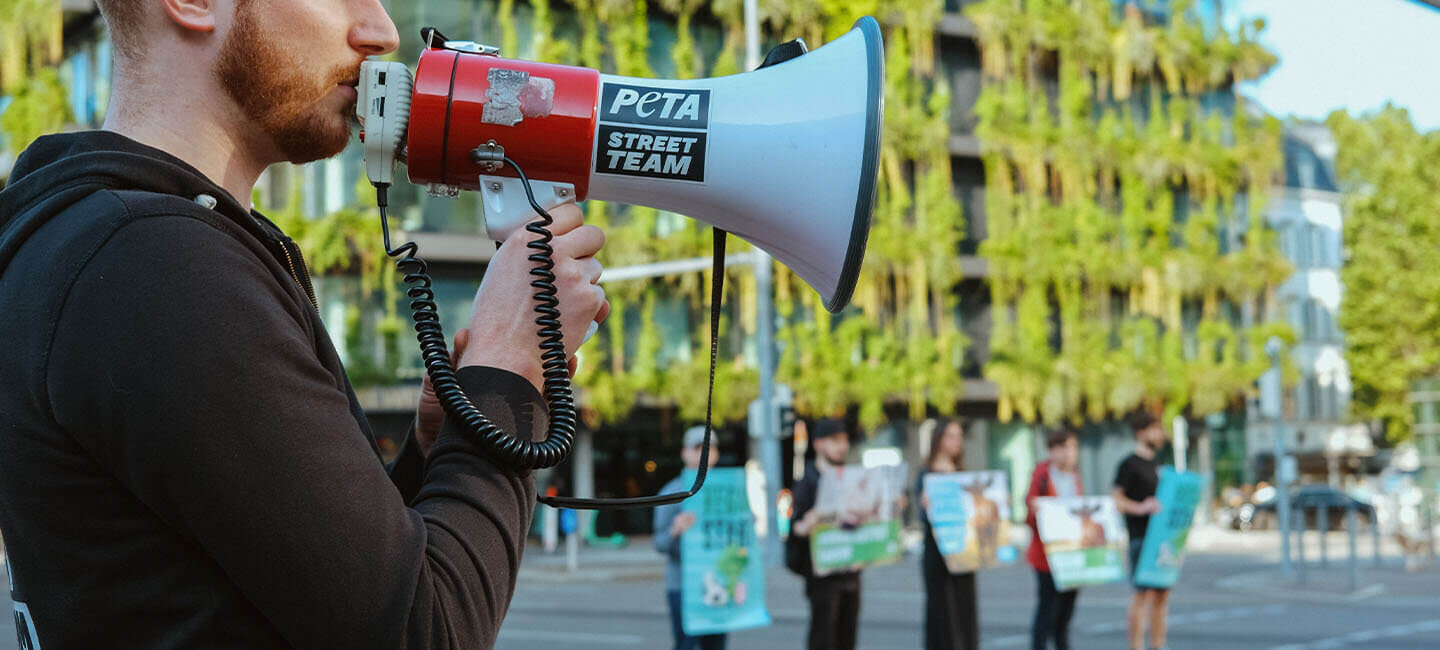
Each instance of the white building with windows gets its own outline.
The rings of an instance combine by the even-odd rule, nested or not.
[[[1288,452],[1297,455],[1304,482],[1325,480],[1337,484],[1350,459],[1374,453],[1367,428],[1347,425],[1352,388],[1338,316],[1344,290],[1339,274],[1345,259],[1342,200],[1334,173],[1335,144],[1329,130],[1319,123],[1287,124],[1284,140],[1285,156],[1285,186],[1276,188],[1267,208],[1266,220],[1279,236],[1281,249],[1295,270],[1277,291],[1277,300],[1298,339],[1290,351],[1290,360],[1301,376],[1295,386],[1286,388],[1284,399],[1285,423],[1281,428]],[[1261,470],[1257,478],[1268,478],[1269,458],[1274,447],[1274,427],[1252,410],[1247,433],[1247,446]]]

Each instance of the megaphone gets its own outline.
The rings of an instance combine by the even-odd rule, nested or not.
[[[883,50],[879,25],[866,16],[847,34],[810,54],[799,40],[775,48],[759,70],[727,77],[684,81],[606,76],[593,69],[506,59],[490,46],[447,39],[429,27],[421,32],[426,44],[413,77],[402,63],[366,61],[362,66],[356,112],[361,121],[368,177],[376,186],[386,250],[404,271],[422,357],[440,403],[496,461],[521,469],[553,467],[569,456],[576,424],[548,240],[549,209],[567,202],[593,198],[664,209],[696,218],[739,236],[777,258],[819,292],[827,309],[836,313],[850,301],[864,255],[874,201],[883,109]],[[463,189],[482,192],[487,234],[500,242],[522,226],[540,239],[530,242],[536,318],[550,427],[545,440],[535,442],[506,434],[479,412],[458,384],[437,314],[429,277],[413,242],[391,248],[385,199],[396,160],[405,160],[411,182],[428,186],[432,194],[455,196]],[[696,477],[689,491],[657,496],[616,499],[543,498],[551,506],[574,508],[650,507],[683,500],[699,491],[707,470],[711,431],[707,407],[706,436]],[[717,234],[711,311],[711,398],[713,385],[725,236]]]
[[[394,160],[404,158],[411,183],[426,185],[435,194],[455,196],[462,189],[482,192],[487,233],[498,242],[536,217],[517,173],[498,162],[500,154],[516,161],[530,180],[532,194],[543,208],[589,198],[653,207],[690,216],[745,239],[789,267],[820,294],[827,309],[836,313],[850,301],[863,259],[875,194],[883,110],[884,59],[880,27],[873,18],[864,17],[845,35],[810,53],[800,47],[778,48],[760,70],[725,77],[690,80],[644,79],[602,74],[593,69],[502,58],[494,48],[467,41],[450,41],[430,29],[413,78],[404,63],[365,62],[357,110],[363,125],[367,171],[373,183],[390,183]]]

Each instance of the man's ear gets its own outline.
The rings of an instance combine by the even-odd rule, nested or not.
[[[216,23],[217,0],[163,0],[162,4],[169,19],[184,30],[207,33],[215,31]]]

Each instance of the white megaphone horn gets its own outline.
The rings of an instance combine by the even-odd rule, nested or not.
[[[693,217],[740,236],[778,259],[820,293],[827,309],[836,313],[849,302],[861,268],[875,195],[883,111],[884,60],[880,28],[873,18],[864,17],[845,35],[808,54],[797,40],[775,50],[760,70],[724,77],[693,80],[642,79],[602,74],[592,69],[501,58],[495,49],[469,42],[449,41],[430,29],[414,77],[403,63],[370,61],[364,63],[357,111],[363,123],[367,169],[371,182],[389,184],[395,159],[406,161],[410,180],[451,197],[462,188],[482,192],[487,232],[497,242],[536,217],[519,179],[511,169],[494,161],[502,153],[525,171],[537,202],[544,208],[590,198],[664,209]]]

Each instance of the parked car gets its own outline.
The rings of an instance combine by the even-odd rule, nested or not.
[[[1321,508],[1326,511],[1328,530],[1345,530],[1347,509],[1353,505],[1359,523],[1372,526],[1375,520],[1375,508],[1370,504],[1359,500],[1327,484],[1304,485],[1290,493],[1290,506],[1292,513],[1303,508],[1305,515],[1305,525],[1307,529],[1314,529],[1319,526]],[[1271,494],[1268,498],[1252,505],[1242,506],[1237,517],[1239,529],[1272,529],[1277,527],[1277,499]]]

